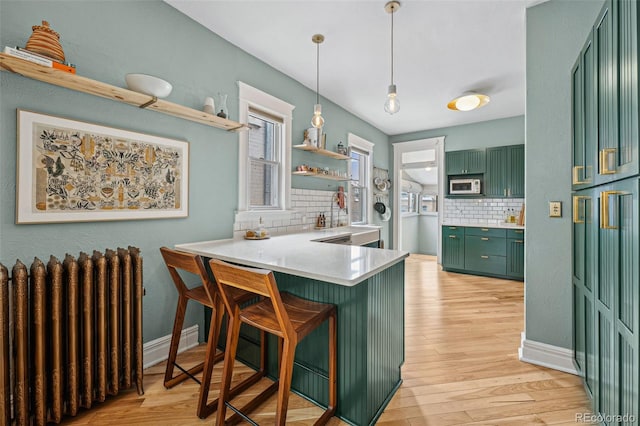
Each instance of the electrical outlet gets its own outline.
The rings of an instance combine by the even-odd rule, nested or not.
[[[557,218],[562,217],[562,202],[560,201],[550,201],[549,204],[549,217],[552,217]]]

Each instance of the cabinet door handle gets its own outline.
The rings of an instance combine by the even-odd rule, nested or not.
[[[599,153],[599,162],[600,174],[603,175],[612,174],[616,174],[617,172],[615,168],[611,169],[609,167],[609,161],[612,154],[616,154],[617,151],[616,148],[603,148]]]
[[[452,230],[456,230],[458,228],[456,227],[449,227],[448,229]]]
[[[515,240],[515,243],[522,244],[525,242],[522,240]]]
[[[525,232],[522,230],[514,230],[515,233],[519,234],[523,234]]]
[[[458,238],[454,235],[449,235],[449,238],[454,239]]]
[[[600,193],[600,229],[618,229],[618,226],[610,224],[609,205],[609,198],[612,196],[616,196],[624,193],[621,191],[605,191]]]
[[[486,232],[490,231],[489,230],[488,228],[481,228],[481,231]]]
[[[483,259],[487,259],[490,257],[486,255],[481,255],[481,258]]]
[[[513,196],[512,195],[512,193],[511,188],[508,188],[507,191],[509,197]]]
[[[573,223],[578,224],[586,223],[585,222],[585,215],[581,215],[580,212],[580,200],[585,200],[591,198],[587,196],[574,196],[573,199]]]
[[[485,241],[489,241],[489,238],[487,237],[482,237],[481,240]]]
[[[503,194],[506,198],[507,194],[507,189],[505,189],[507,188],[503,189]]]

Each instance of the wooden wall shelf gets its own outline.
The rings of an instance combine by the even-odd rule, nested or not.
[[[18,74],[23,76],[54,85],[120,102],[139,107],[153,101],[154,97],[73,74],[53,68],[43,66],[2,53],[0,53],[0,69]],[[246,125],[164,100],[159,99],[144,108],[228,131],[239,131],[249,129]]]
[[[351,159],[351,157],[335,152],[320,148],[315,147],[311,145],[302,144],[298,145],[293,145],[293,148],[311,152],[336,159],[347,160]]]
[[[293,175],[304,176],[314,177],[318,178],[331,180],[338,181],[349,181],[350,179],[346,177],[343,177],[332,175],[317,173],[312,172],[308,171],[295,171],[294,170]]]

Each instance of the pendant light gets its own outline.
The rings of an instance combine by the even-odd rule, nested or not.
[[[317,75],[316,98],[316,103],[314,106],[314,112],[313,116],[311,120],[311,125],[315,128],[322,128],[324,124],[324,120],[321,114],[321,106],[319,100],[319,46],[324,40],[324,36],[321,34],[316,34],[312,36],[312,41],[316,44],[317,48]]]
[[[391,15],[391,83],[388,88],[388,92],[387,99],[384,105],[384,108],[387,113],[392,114],[397,113],[400,109],[400,104],[397,95],[396,85],[394,84],[393,73],[394,69],[393,42],[393,16],[396,11],[400,8],[400,1],[388,1],[385,6],[385,11]]]

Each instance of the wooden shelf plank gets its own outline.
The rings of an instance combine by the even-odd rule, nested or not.
[[[53,68],[43,66],[2,53],[0,53],[0,69],[18,74],[23,76],[54,85],[124,103],[138,107],[154,99],[151,96],[101,82]],[[167,101],[159,99],[154,103],[145,108],[202,124],[230,131],[237,131],[249,129],[246,125]]]
[[[330,180],[339,181],[350,181],[350,179],[349,178],[331,175],[327,175],[308,171],[293,171],[292,173],[295,175],[302,176],[306,176],[313,177]]]
[[[299,145],[294,145],[293,148],[316,153],[317,154],[329,157],[336,159],[345,160],[352,159],[348,156],[335,152],[305,144],[301,144]]]

